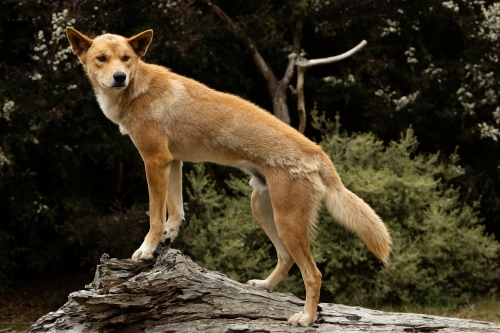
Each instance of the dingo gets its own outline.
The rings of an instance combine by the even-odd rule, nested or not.
[[[339,223],[358,234],[377,257],[386,262],[389,256],[391,240],[385,225],[368,204],[344,187],[331,161],[320,147],[295,130],[252,103],[230,94],[215,91],[196,81],[173,73],[166,68],[141,61],[152,39],[153,31],[148,30],[130,38],[107,33],[92,39],[68,26],[67,34],[73,53],[77,55],[94,89],[98,103],[107,118],[119,125],[120,131],[129,135],[144,161],[149,192],[150,229],[139,249],[133,254],[132,260],[151,259],[158,244],[175,238],[184,216],[182,199],[181,174],[182,161],[197,162],[210,162],[237,167],[251,175],[250,185],[254,188],[251,198],[253,214],[276,248],[278,259],[277,268],[264,280],[250,280],[248,284],[271,290],[281,281],[295,262],[299,266],[306,289],[305,311],[292,315],[288,322],[293,325],[307,326],[315,321],[322,276],[311,256],[309,235],[314,226],[319,205],[324,200],[329,211]]]

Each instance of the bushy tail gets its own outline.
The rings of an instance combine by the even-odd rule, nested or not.
[[[382,261],[387,262],[390,254],[390,249],[392,242],[388,231],[382,220],[366,202],[344,187],[339,178],[330,160],[329,165],[325,168],[322,173],[329,173],[321,175],[323,179],[328,180],[326,185],[327,189],[325,200],[326,205],[329,211],[336,220],[339,223],[358,234],[372,252]]]

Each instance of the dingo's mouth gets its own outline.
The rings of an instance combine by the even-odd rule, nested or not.
[[[125,83],[115,83],[111,85],[108,85],[101,83],[100,82],[100,86],[105,89],[122,90],[128,87],[127,86]]]

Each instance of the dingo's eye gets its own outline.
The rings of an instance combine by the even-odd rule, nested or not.
[[[97,57],[97,60],[101,62],[105,62],[106,61],[106,57],[104,56],[101,56]]]
[[[131,58],[128,56],[124,56],[123,59],[124,62],[126,62]]]

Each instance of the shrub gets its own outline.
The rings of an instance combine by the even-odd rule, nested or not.
[[[234,279],[245,282],[249,279],[263,277],[270,272],[273,267],[275,258],[269,255],[272,245],[263,231],[253,217],[251,212],[250,199],[251,189],[246,180],[230,176],[226,183],[227,189],[216,188],[215,182],[207,175],[204,164],[195,164],[187,175],[186,221],[182,228],[180,240],[173,245],[180,247],[183,252],[191,256],[203,267],[223,272]]]
[[[384,268],[367,250],[360,240],[339,229],[328,215],[321,214],[321,230],[317,239],[314,253],[324,272],[324,289],[333,295],[336,302],[357,303],[389,302],[393,303],[410,302],[429,303],[456,301],[465,301],[472,295],[487,292],[498,286],[497,278],[500,272],[498,265],[500,245],[493,237],[484,235],[484,228],[479,222],[477,205],[471,206],[461,203],[457,189],[446,184],[446,180],[459,176],[464,172],[456,164],[459,157],[455,154],[450,157],[451,165],[437,164],[438,155],[420,155],[415,153],[418,143],[410,127],[398,142],[392,142],[386,146],[372,134],[339,135],[339,124],[328,123],[321,117],[315,117],[315,126],[330,129],[324,136],[321,145],[335,163],[345,185],[369,203],[381,216],[390,229],[394,243],[391,262]]]
[[[460,202],[457,189],[447,185],[446,180],[462,175],[462,169],[456,165],[459,156],[452,155],[450,165],[438,164],[438,155],[415,154],[418,143],[410,127],[399,141],[385,145],[371,133],[347,135],[339,133],[339,126],[316,116],[315,126],[327,129],[320,144],[335,163],[345,185],[371,205],[381,216],[390,229],[394,243],[391,261],[386,267],[371,254],[360,239],[340,227],[324,209],[320,215],[319,233],[313,244],[313,254],[323,274],[323,301],[356,304],[391,303],[395,304],[408,302],[427,303],[459,302],[468,300],[471,296],[495,290],[500,272],[498,265],[500,246],[492,237],[484,235],[484,228],[480,225],[476,206],[470,206]],[[203,166],[194,166],[187,178],[188,188],[188,217],[182,233],[181,248],[204,267],[221,271],[238,280],[245,281],[250,278],[265,278],[274,266],[276,259],[270,242],[251,215],[249,196],[252,190],[242,180],[232,177],[227,183],[228,190],[216,189],[215,182],[206,174]],[[296,270],[281,283],[278,290],[295,292],[303,296],[302,283]]]

